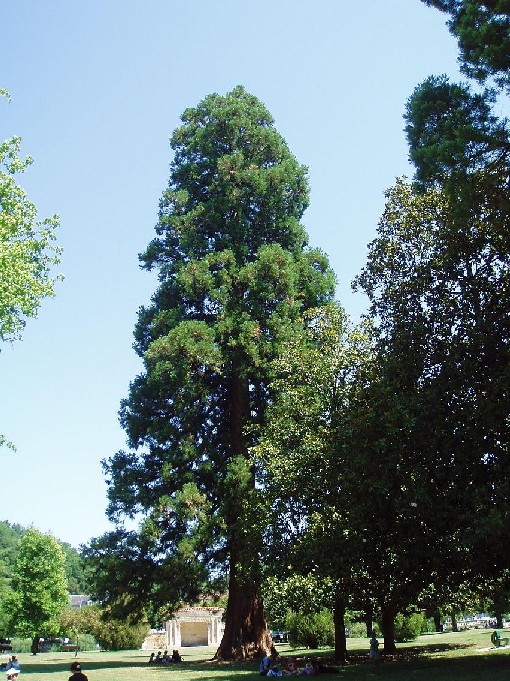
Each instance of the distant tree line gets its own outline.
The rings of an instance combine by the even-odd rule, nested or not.
[[[5,521],[0,521],[0,579],[5,582],[9,580],[12,574],[20,541],[28,529],[18,524]],[[80,551],[69,544],[58,540],[57,542],[63,551],[65,556],[65,568],[69,593],[72,594],[88,594],[91,588],[86,575],[86,571],[83,558]]]

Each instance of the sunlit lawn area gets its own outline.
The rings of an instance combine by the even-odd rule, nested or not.
[[[490,630],[474,630],[465,632],[425,635],[412,643],[398,645],[398,655],[383,659],[375,668],[367,662],[368,643],[366,639],[356,638],[348,639],[348,663],[339,669],[338,675],[322,674],[321,679],[339,679],[367,681],[380,677],[388,681],[484,681],[510,681],[510,648],[494,650],[490,642]],[[181,665],[153,666],[147,664],[149,653],[138,651],[113,653],[101,652],[81,653],[77,659],[81,664],[90,681],[178,681],[206,681],[210,679],[220,681],[244,681],[248,678],[258,679],[258,663],[210,663],[215,649],[199,648],[182,648],[184,661]],[[74,653],[46,653],[33,657],[28,654],[19,656],[22,666],[21,681],[25,675],[29,675],[32,681],[66,681],[70,675],[70,664],[75,660]],[[282,655],[292,654],[300,658],[317,654],[326,658],[331,655],[331,651],[292,650],[286,644],[277,647]]]

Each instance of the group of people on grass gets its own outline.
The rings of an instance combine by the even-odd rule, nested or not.
[[[269,677],[297,675],[310,676],[315,676],[324,672],[335,673],[339,671],[335,668],[327,667],[321,663],[318,659],[305,659],[300,667],[294,657],[287,657],[282,661],[276,651],[262,659],[260,663],[259,670],[260,675]]]
[[[0,670],[5,672],[6,674],[7,681],[16,681],[21,673],[21,667],[18,659],[16,655],[12,655],[7,661],[2,659],[0,663]],[[69,677],[69,681],[88,681],[87,677],[82,672],[80,663],[74,662],[71,665],[72,676]]]
[[[262,659],[260,663],[259,670],[260,675],[269,677],[294,675],[315,676],[321,673],[328,672],[337,672],[337,669],[325,666],[317,658],[304,660],[300,667],[294,657],[287,657],[282,661],[277,652],[273,652]],[[370,638],[369,661],[374,664],[378,662],[380,654],[379,649],[379,643],[375,631],[373,631]]]
[[[178,650],[173,650],[171,657],[166,649],[163,654],[159,650],[157,654],[151,653],[149,660],[149,664],[167,664],[178,663],[182,662],[182,658]]]
[[[287,675],[300,675],[304,674],[309,675],[313,675],[314,666],[311,660],[306,661],[303,667],[299,668],[295,658],[289,657],[282,662],[277,652],[273,652],[262,659],[260,663],[259,670],[261,676],[267,676],[269,677]]]

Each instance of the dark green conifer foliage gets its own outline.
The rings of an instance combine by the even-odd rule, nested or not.
[[[435,7],[451,16],[448,23],[451,32],[458,40],[460,52],[459,62],[464,73],[482,83],[492,77],[499,86],[508,90],[510,86],[510,0],[422,0],[427,5]]]
[[[217,654],[222,659],[250,657],[270,647],[259,589],[260,533],[254,469],[248,451],[256,441],[270,396],[271,362],[284,341],[302,332],[301,314],[306,309],[332,299],[335,280],[323,253],[307,248],[307,237],[300,220],[308,202],[307,170],[296,162],[264,106],[240,86],[225,96],[211,95],[182,115],[182,125],[174,133],[170,143],[174,152],[169,185],[161,200],[157,235],[141,258],[145,269],[159,271],[159,285],[150,306],[141,310],[135,333],[137,350],[144,361],[145,371],[135,379],[121,409],[121,421],[133,452],[119,452],[105,464],[109,480],[110,516],[116,519],[141,513],[144,519],[140,533],[119,531],[94,542],[90,553],[97,560],[98,591],[133,607],[150,602],[156,607],[174,605],[181,599],[193,600],[210,574],[228,574],[229,592],[225,634]],[[114,579],[100,581],[103,568]]]

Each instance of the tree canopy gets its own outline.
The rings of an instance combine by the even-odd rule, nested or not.
[[[303,332],[301,316],[305,309],[327,302],[333,296],[334,278],[324,254],[308,247],[306,233],[300,221],[308,202],[307,170],[296,162],[263,104],[239,86],[225,96],[209,95],[196,107],[185,111],[170,143],[174,151],[169,185],[161,200],[157,235],[141,258],[145,268],[158,270],[160,283],[150,307],[141,309],[135,333],[137,351],[144,360],[145,370],[131,385],[129,397],[121,404],[121,421],[134,451],[118,453],[104,465],[109,480],[110,518],[118,520],[140,514],[144,518],[139,532],[118,531],[93,542],[90,555],[97,560],[99,592],[103,597],[107,590],[100,574],[117,574],[108,590],[109,596],[133,608],[149,600],[155,607],[194,599],[208,577],[228,572],[229,588],[225,635],[218,651],[219,658],[249,657],[270,647],[262,606],[258,557],[262,544],[255,474],[249,452],[264,425],[266,405],[271,398],[272,363],[283,341]]]
[[[57,634],[59,627],[57,618],[60,613],[69,606],[68,586],[65,570],[65,555],[57,541],[49,535],[44,535],[33,529],[28,529],[24,534],[19,544],[11,584],[11,590],[6,596],[5,609],[9,613],[10,627],[9,632],[34,639],[33,652],[37,652],[39,637]]]
[[[22,526],[18,524],[5,521],[0,521],[0,580],[4,579],[8,585],[13,573],[16,559],[20,542],[28,528]],[[69,593],[76,594],[88,594],[90,587],[87,581],[83,559],[79,551],[67,543],[63,542],[57,540],[65,555],[65,566],[69,589]]]
[[[41,221],[37,219],[37,209],[29,199],[22,187],[16,182],[16,175],[25,172],[33,160],[29,157],[22,159],[20,155],[21,138],[13,137],[0,144],[0,341],[10,341],[19,338],[28,318],[36,316],[38,308],[45,297],[53,296],[56,277],[52,275],[53,267],[59,263],[60,249],[54,245],[56,230],[60,221],[56,215]],[[5,90],[0,90],[0,95],[9,96]]]
[[[268,525],[277,562],[293,571],[311,570],[326,579],[349,606],[381,614],[386,651],[395,650],[395,616],[416,605],[432,604],[435,608],[465,602],[465,593],[488,591],[482,569],[468,560],[470,555],[489,552],[490,573],[502,575],[497,592],[506,597],[507,573],[504,556],[508,551],[508,458],[509,330],[508,325],[509,146],[508,123],[493,112],[498,92],[450,83],[445,76],[431,76],[410,96],[405,117],[411,159],[417,169],[413,183],[401,177],[387,192],[385,210],[368,253],[367,263],[354,283],[369,295],[374,344],[368,355],[351,356],[339,326],[333,323],[311,326],[310,333],[321,330],[321,340],[311,349],[303,341],[291,343],[279,361],[287,365],[267,414],[268,422],[258,451],[262,455],[273,520]],[[468,6],[487,6],[503,15],[508,11],[501,3],[432,2],[445,11],[462,11]],[[494,67],[490,74],[503,86],[509,70]],[[316,319],[325,321],[324,309]]]
[[[510,87],[510,6],[508,0],[422,0],[425,4],[435,7],[449,15],[448,25],[451,32],[457,39],[460,51],[459,62],[464,73],[482,83],[493,77],[500,87],[507,89]]]

